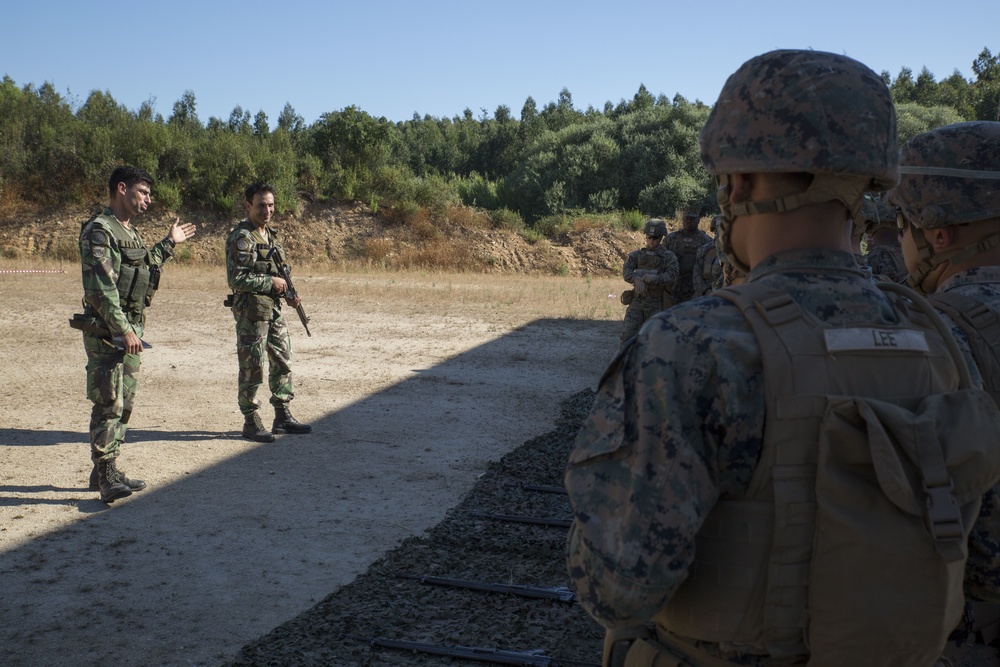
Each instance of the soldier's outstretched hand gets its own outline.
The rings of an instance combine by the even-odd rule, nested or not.
[[[181,223],[178,217],[176,218],[170,230],[168,237],[176,244],[184,242],[195,234],[196,226],[192,223]]]

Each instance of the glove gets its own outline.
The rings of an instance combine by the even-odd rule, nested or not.
[[[646,292],[646,287],[645,276],[637,274],[634,278],[634,291],[636,296],[643,296]]]

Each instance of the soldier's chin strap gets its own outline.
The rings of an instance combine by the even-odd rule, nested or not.
[[[946,262],[950,262],[955,265],[963,264],[978,255],[993,249],[1000,245],[1000,231],[986,236],[974,244],[963,248],[957,248],[937,253],[933,249],[920,229],[911,223],[911,234],[920,259],[914,270],[909,273],[907,281],[911,287],[923,293],[929,293],[935,291],[923,289],[922,285],[926,277],[938,267]]]
[[[731,243],[732,223],[735,216],[748,216],[771,213],[782,213],[809,205],[825,203],[831,201],[839,201],[847,207],[851,214],[852,219],[858,216],[862,205],[864,192],[870,189],[871,178],[853,175],[842,175],[821,173],[814,174],[811,183],[804,191],[773,199],[734,203],[729,198],[728,175],[718,175],[719,185],[716,197],[723,215],[719,225],[719,236],[722,249],[734,267],[746,273],[750,272],[750,267],[737,257]]]

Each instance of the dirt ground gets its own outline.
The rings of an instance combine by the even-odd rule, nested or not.
[[[281,436],[275,444],[256,444],[239,437],[233,321],[221,302],[226,290],[221,270],[169,266],[149,316],[138,398],[120,465],[130,476],[146,479],[150,487],[108,507],[86,488],[90,465],[86,431],[90,408],[84,392],[84,355],[79,333],[66,325],[68,317],[79,310],[80,288],[76,264],[68,263],[66,273],[0,274],[0,379],[0,665],[214,665],[231,659],[241,647],[322,600],[406,538],[423,534],[466,494],[490,463],[551,426],[560,402],[595,383],[617,346],[620,309],[607,310],[614,279],[588,283],[579,312],[603,313],[605,317],[546,315],[543,298],[534,312],[513,313],[472,278],[300,271],[298,281],[312,319],[308,338],[290,311],[296,390],[294,416],[314,424],[312,435]],[[561,283],[537,285],[542,294],[580,284],[582,278],[563,278]],[[445,291],[444,299],[425,303],[415,293]]]

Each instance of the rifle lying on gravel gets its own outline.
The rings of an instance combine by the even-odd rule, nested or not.
[[[600,663],[594,663],[555,658],[543,655],[539,649],[527,652],[509,651],[499,649],[442,645],[418,642],[403,641],[380,638],[364,638],[351,635],[342,635],[346,638],[368,643],[373,647],[377,647],[404,650],[496,664],[525,666],[530,667],[568,667],[573,665],[584,667],[600,667]]]
[[[397,578],[415,580],[427,584],[489,592],[506,593],[528,598],[557,600],[563,602],[574,602],[574,594],[568,587],[543,588],[519,584],[508,584],[484,582],[419,575],[397,573],[393,576]]]
[[[496,514],[480,513],[468,513],[472,517],[493,520],[557,527],[569,528],[572,523],[572,519],[560,519],[542,518],[526,516],[520,516]]]
[[[531,491],[565,495],[567,492],[565,488],[561,486],[532,484],[525,484],[521,487],[525,490]]]

